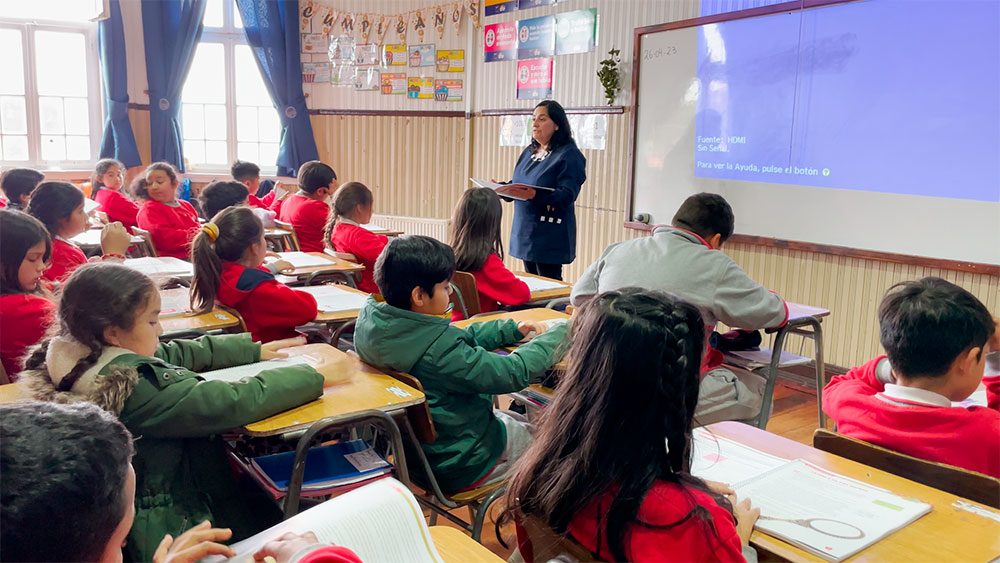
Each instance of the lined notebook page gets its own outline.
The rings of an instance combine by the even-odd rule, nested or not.
[[[332,264],[332,260],[319,256],[315,256],[308,253],[296,251],[278,253],[280,258],[290,263],[296,268],[303,268],[321,266],[328,266]]]
[[[216,381],[237,382],[247,377],[253,377],[264,371],[272,369],[297,365],[311,365],[308,356],[296,356],[289,358],[282,358],[216,370],[198,373],[204,380]]]
[[[322,286],[311,286],[296,289],[312,294],[317,299],[317,306],[320,311],[329,313],[356,310],[361,309],[368,298],[368,294],[362,294],[342,289],[334,285],[324,285]]]
[[[567,284],[552,280],[542,279],[530,276],[515,276],[526,284],[531,292],[554,289],[559,289],[568,287],[568,284]]]

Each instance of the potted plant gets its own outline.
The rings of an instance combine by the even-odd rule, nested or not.
[[[609,106],[613,105],[617,94],[621,89],[620,79],[621,75],[619,64],[621,62],[619,49],[611,49],[608,53],[609,57],[599,62],[601,66],[597,73],[597,75],[604,89],[606,99]]]

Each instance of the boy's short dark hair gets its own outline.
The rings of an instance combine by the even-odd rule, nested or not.
[[[411,291],[418,286],[429,295],[433,295],[434,285],[451,279],[455,271],[455,257],[451,247],[433,238],[417,235],[404,235],[394,239],[387,244],[375,263],[373,277],[385,300],[388,304],[401,309],[411,310]]]
[[[28,168],[11,168],[4,171],[0,175],[0,188],[14,207],[19,209],[21,205],[21,196],[28,196],[38,185],[44,179],[44,175],[40,172],[36,170]]]
[[[328,187],[332,181],[337,179],[335,171],[329,166],[317,160],[304,163],[299,169],[297,177],[299,189],[309,193],[314,193],[321,188]]]
[[[90,403],[59,404],[35,401],[24,401],[0,406],[0,433],[3,445],[0,455],[2,500],[0,512],[0,558],[4,561],[98,561],[112,535],[124,517],[127,505],[123,498],[130,461],[134,453],[131,434],[113,415]]]
[[[204,187],[199,196],[199,200],[206,219],[210,220],[218,213],[224,209],[239,204],[248,199],[248,193],[245,185],[235,181],[215,181]]]
[[[894,371],[906,378],[939,377],[946,374],[958,356],[973,347],[983,347],[995,331],[995,324],[991,314],[977,298],[964,289],[941,278],[928,277],[918,281],[902,282],[891,287],[879,306],[880,340]]]
[[[245,161],[238,160],[231,166],[231,174],[236,181],[239,182],[249,181],[260,177],[260,167],[254,163]]]
[[[734,214],[730,205],[721,195],[703,192],[688,197],[682,204],[675,214],[671,225],[693,232],[706,240],[717,234],[721,234],[721,242],[728,240],[734,232]]]

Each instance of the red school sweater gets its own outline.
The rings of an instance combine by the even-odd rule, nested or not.
[[[492,312],[498,310],[498,305],[521,305],[530,301],[530,290],[527,285],[506,268],[497,254],[491,254],[487,259],[481,269],[471,272],[476,281],[481,313]],[[452,313],[452,322],[465,319],[460,310],[454,309]]]
[[[884,355],[842,375],[834,377],[823,390],[823,410],[836,421],[840,433],[921,459],[953,465],[995,477],[1000,478],[1000,380],[1000,375],[983,378],[987,389],[988,407],[945,407],[905,401],[884,396],[885,385],[876,377],[876,366]]]
[[[313,200],[299,194],[295,194],[285,199],[281,205],[278,214],[278,220],[291,224],[299,241],[300,247],[303,252],[322,252],[324,248],[324,232],[329,212],[329,205],[323,201]]]
[[[51,262],[50,266],[43,274],[43,279],[49,281],[63,281],[79,266],[88,262],[87,258],[83,251],[76,245],[59,237],[54,237],[52,244]]]
[[[121,222],[130,234],[132,227],[138,226],[137,219],[137,215],[139,211],[139,206],[118,191],[106,188],[100,188],[95,196],[95,201],[100,204],[102,210],[108,217],[111,222]]]
[[[354,224],[338,221],[331,234],[331,243],[335,251],[345,253],[353,254],[365,268],[357,289],[370,293],[381,293],[373,278],[374,264],[384,248],[388,243],[388,237],[381,235],[376,235],[364,228]]]
[[[276,280],[271,273],[263,269],[252,269],[230,262],[224,262],[217,300],[225,306],[236,309],[243,319],[254,340],[264,343],[280,339],[298,336],[294,328],[314,320],[317,315],[317,303],[314,297],[306,292],[294,290]]]
[[[0,360],[11,381],[17,381],[17,375],[23,368],[22,359],[27,349],[39,342],[56,316],[56,304],[48,299],[37,294],[25,293],[4,295],[0,299]]]
[[[177,206],[172,206],[153,200],[148,200],[141,207],[137,216],[138,227],[150,232],[153,244],[159,255],[185,259],[190,259],[190,243],[200,227],[197,213],[191,204],[182,200],[177,200]]]

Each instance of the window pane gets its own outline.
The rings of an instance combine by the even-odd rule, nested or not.
[[[197,47],[182,93],[182,100],[186,103],[225,103],[226,97],[226,75],[224,49],[224,45],[220,43],[211,43],[201,42]]]
[[[67,98],[64,100],[65,114],[65,125],[67,134],[76,135],[89,135],[89,106],[87,98]]]
[[[39,97],[39,104],[40,131],[42,135],[49,134],[61,134],[65,133],[64,115],[63,108],[63,99],[56,97]]]
[[[35,55],[38,91],[39,95],[86,97],[88,84],[87,75],[87,51],[83,33],[68,32],[36,31],[34,35],[36,51]]]
[[[234,49],[236,76],[236,100],[238,105],[248,105],[271,106],[272,104],[250,47],[246,45],[237,45]]]
[[[237,106],[237,141],[250,141],[255,142],[259,140],[258,135],[258,113],[256,107],[241,107]]]
[[[65,137],[61,136],[41,136],[41,159],[47,161],[62,161],[66,159]]]
[[[227,137],[227,128],[226,109],[225,105],[206,105],[204,110],[205,116],[205,138],[209,140],[218,140],[225,141]]]
[[[254,142],[241,142],[237,144],[238,159],[241,160],[257,163],[259,162],[258,145]]]
[[[5,134],[27,134],[25,102],[24,97],[18,96],[2,96],[0,99],[0,131]]]
[[[240,29],[244,27],[240,10],[238,8],[235,4],[235,0],[233,0],[234,5],[233,8],[233,23],[235,28]]]
[[[185,157],[191,164],[201,164],[205,163],[205,146],[204,141],[184,140],[183,152]]]
[[[277,142],[280,140],[281,125],[276,112],[272,107],[262,107],[258,110],[260,133],[260,141]]]
[[[227,145],[225,141],[206,141],[206,163],[213,164],[228,164],[227,149]]]
[[[257,163],[261,166],[275,166],[276,164],[278,153],[278,143],[260,143],[259,147],[260,159]]]
[[[224,27],[223,10],[223,0],[207,0],[203,20],[204,27]]]
[[[102,3],[98,0],[50,0],[40,1],[18,0],[3,0],[2,4],[4,17],[27,19],[35,19],[80,22],[86,22],[98,16],[102,10]]]
[[[66,160],[75,161],[87,161],[91,160],[90,145],[90,138],[87,136],[66,136]]]
[[[24,94],[24,80],[22,38],[20,30],[0,28],[0,53],[4,53],[0,58],[0,74],[3,78],[0,82],[0,94]]]
[[[3,136],[3,159],[7,161],[28,161],[28,145],[26,136]]]
[[[195,104],[185,103],[182,107],[182,135],[185,140],[190,139],[203,139],[205,138],[203,105]]]

